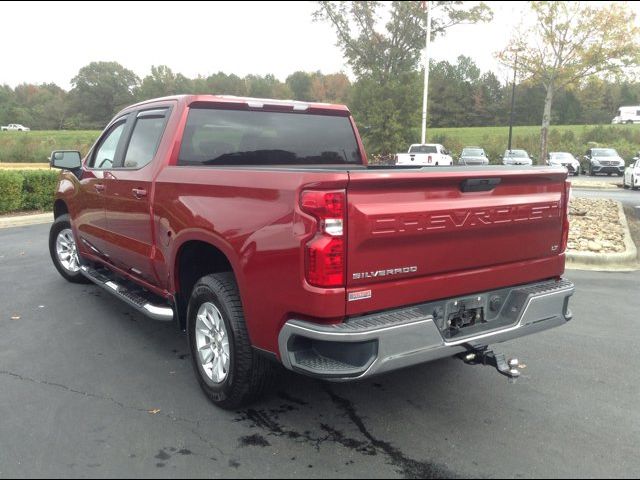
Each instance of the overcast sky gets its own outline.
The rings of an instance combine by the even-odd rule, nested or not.
[[[243,76],[250,73],[263,75],[271,73],[282,81],[295,70],[350,73],[335,42],[334,32],[328,24],[313,22],[310,16],[315,7],[312,2],[155,2],[2,2],[2,39],[0,47],[0,84],[39,83],[53,82],[66,89],[80,68],[93,61],[115,61],[132,70],[141,78],[149,74],[152,65],[165,65],[187,77],[206,76],[219,71]],[[483,71],[494,70],[503,81],[510,74],[494,59],[494,53],[506,45],[511,32],[528,7],[524,2],[490,2],[495,14],[493,22],[486,24],[456,26],[448,30],[447,35],[432,43],[432,58],[454,61],[458,55],[471,56]],[[640,13],[640,1],[628,6]]]

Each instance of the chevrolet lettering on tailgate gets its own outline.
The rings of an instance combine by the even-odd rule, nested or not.
[[[394,216],[383,215],[371,220],[371,234],[378,235],[421,232],[426,231],[451,231],[479,227],[517,223],[534,222],[561,217],[561,207],[559,202],[546,202],[542,203],[489,208],[480,208],[465,210],[409,213],[405,213]]]

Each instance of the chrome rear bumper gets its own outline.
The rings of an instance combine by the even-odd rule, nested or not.
[[[506,341],[562,325],[573,318],[567,306],[569,298],[574,292],[574,285],[566,280],[555,280],[520,286],[506,291],[484,292],[478,298],[490,299],[495,292],[505,296],[499,312],[492,320],[481,326],[484,330],[465,335],[463,331],[453,338],[446,338],[434,317],[434,305],[445,305],[448,301],[436,302],[349,319],[342,324],[332,325],[321,325],[299,320],[288,320],[279,333],[279,346],[282,362],[286,368],[308,375],[338,381],[354,380],[454,355],[475,348]]]

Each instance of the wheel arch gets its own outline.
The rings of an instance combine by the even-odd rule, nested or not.
[[[182,330],[186,330],[187,307],[191,291],[197,280],[206,275],[217,273],[230,272],[235,276],[239,289],[241,289],[239,276],[231,258],[233,258],[229,249],[222,246],[217,242],[200,237],[186,239],[176,248],[173,260],[173,289],[175,293],[178,312],[179,325]]]

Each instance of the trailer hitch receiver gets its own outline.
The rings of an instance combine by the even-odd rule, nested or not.
[[[514,383],[521,375],[520,369],[526,366],[521,364],[517,358],[506,359],[505,355],[501,353],[496,353],[486,347],[473,349],[459,355],[459,356],[466,364],[473,365],[485,365],[494,367],[501,374],[508,377],[510,383]]]

